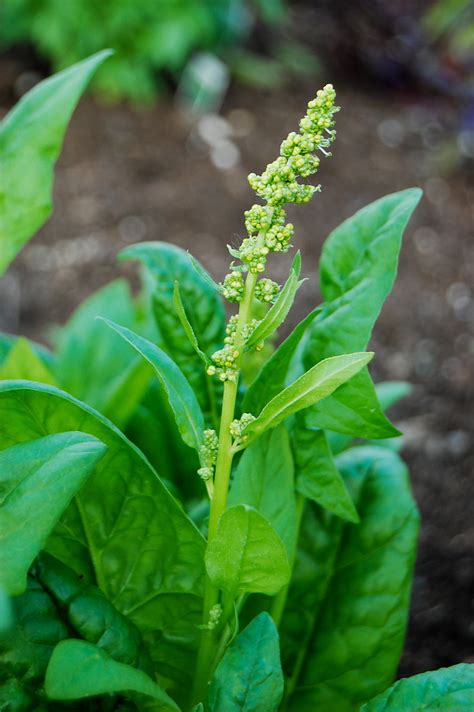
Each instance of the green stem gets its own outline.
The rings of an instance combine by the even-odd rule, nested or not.
[[[208,535],[208,543],[212,541],[217,531],[219,520],[226,508],[233,455],[230,426],[234,418],[236,400],[238,389],[238,377],[245,344],[245,327],[250,322],[255,288],[258,275],[248,272],[245,284],[244,297],[240,304],[235,339],[235,344],[240,353],[236,363],[237,377],[235,381],[226,381],[224,385],[223,401],[219,434],[219,444],[215,472],[213,497],[211,501]],[[203,631],[198,652],[192,699],[194,704],[204,699],[215,656],[215,648],[218,643],[213,632],[209,631]],[[203,626],[209,622],[209,610],[219,602],[219,592],[206,575],[202,620]]]
[[[279,627],[284,610],[286,605],[290,584],[288,584],[274,597],[270,613],[277,627]],[[298,541],[304,507],[306,501],[304,496],[298,492],[296,494],[296,535],[295,540],[296,542],[295,549]],[[296,549],[291,564],[291,570],[293,570],[296,553]]]

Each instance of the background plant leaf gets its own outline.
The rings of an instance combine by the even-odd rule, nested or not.
[[[362,522],[357,525],[344,523],[316,505],[308,503],[305,510],[295,569],[281,629],[284,666],[291,679],[299,657],[302,664],[294,680],[295,690],[288,703],[292,712],[308,712],[320,708],[328,712],[356,712],[361,704],[386,688],[393,680],[404,641],[418,528],[418,513],[410,491],[406,468],[395,453],[380,447],[365,446],[350,449],[335,460],[355,501]]]
[[[387,690],[360,708],[360,712],[440,712],[470,712],[474,706],[474,664],[459,664],[454,666],[420,674],[412,677],[400,680]]]
[[[270,616],[264,612],[257,616],[240,634],[228,650],[219,665],[210,684],[208,698],[204,709],[208,712],[269,712],[277,711],[283,692],[283,677],[280,661],[278,632]]]
[[[304,365],[307,369],[322,358],[365,349],[382,306],[394,283],[403,232],[422,194],[417,187],[386,196],[363,208],[333,231],[323,246],[320,263],[320,287],[324,299],[323,310],[311,326],[303,357]],[[338,390],[328,399],[312,408],[312,425],[365,438],[391,437],[400,433],[386,419],[378,402],[368,371],[365,370]]]
[[[50,215],[52,206],[51,200],[54,164],[60,152],[65,131],[72,114],[90,78],[100,64],[111,54],[111,50],[104,50],[39,83],[22,98],[0,124],[0,162],[2,166],[0,181],[0,275],[4,271],[19,251]]]
[[[31,344],[26,338],[20,337],[14,343],[3,361],[0,365],[0,380],[25,379],[45,383],[51,385],[57,385],[53,375],[48,367],[40,357],[33,349]]]

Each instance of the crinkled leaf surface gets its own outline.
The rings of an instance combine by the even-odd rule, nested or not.
[[[41,82],[25,95],[0,124],[0,163],[2,167],[0,175],[0,275],[4,271],[22,247],[48,218],[51,212],[51,199],[54,164],[60,151],[67,124],[90,78],[98,66],[110,55],[110,51],[105,50]]]
[[[417,675],[413,677],[400,680],[387,690],[360,708],[360,712],[470,712],[474,707],[474,664],[459,664],[454,666]]]
[[[418,528],[418,513],[411,494],[405,466],[396,454],[383,448],[366,446],[349,450],[338,457],[336,462],[355,501],[361,521],[358,525],[345,523],[311,503],[307,503],[295,569],[281,631],[285,668],[291,676],[297,655],[302,651],[304,661],[289,707],[293,712],[310,712],[319,708],[329,712],[355,712],[361,704],[390,685],[393,680],[404,641]]]
[[[245,593],[264,593],[272,596],[288,583],[290,572],[288,557],[283,543],[269,522],[254,508],[243,505],[237,505],[228,509],[220,518],[216,535],[208,545],[205,557],[207,573],[215,586],[235,597]]]
[[[275,712],[278,708],[283,692],[283,677],[280,661],[278,632],[270,616],[266,613],[261,613],[240,633],[221,661],[210,684],[208,700],[204,708],[207,712]]]
[[[185,443],[198,451],[203,439],[204,418],[199,404],[192,388],[180,369],[166,353],[151,342],[126,328],[107,320],[106,324],[119,335],[151,365],[167,393],[170,405],[173,411],[178,428]]]
[[[107,445],[108,449],[83,488],[68,508],[48,542],[48,550],[92,583],[97,583],[111,602],[137,624],[149,644],[151,656],[159,660],[161,642],[168,646],[173,632],[163,633],[164,620],[173,608],[169,595],[190,596],[190,608],[194,612],[193,603],[201,594],[203,567],[204,541],[201,535],[140,452],[108,421],[93,410],[67,394],[51,387],[19,381],[0,383],[0,443],[3,448],[70,428],[75,428],[94,436]],[[195,632],[194,626],[185,622],[178,641],[192,648]],[[179,672],[189,675],[189,666]]]
[[[116,661],[101,648],[89,642],[71,639],[63,641],[56,646],[48,665],[45,680],[45,691],[49,698],[55,700],[75,700],[97,695],[121,692],[135,692],[151,697],[159,702],[153,709],[165,712],[180,710],[171,698],[147,675],[142,671],[125,664]]]
[[[307,369],[320,359],[366,348],[374,325],[385,299],[390,292],[396,275],[399,254],[403,232],[421,196],[421,190],[414,188],[386,196],[363,208],[333,231],[323,247],[320,263],[320,287],[324,298],[323,311],[312,324],[304,355],[304,364]],[[363,371],[350,382],[339,389],[328,399],[312,408],[312,425],[365,438],[382,438],[400,434],[383,415],[367,370]]]
[[[160,346],[176,363],[189,381],[198,397],[201,406],[206,413],[212,410],[214,397],[220,388],[218,382],[209,378],[200,357],[195,351],[187,337],[173,303],[174,284],[178,282],[182,304],[192,329],[199,340],[200,348],[209,356],[222,346],[225,330],[225,313],[223,303],[219,294],[201,272],[193,268],[188,254],[178,247],[164,242],[145,242],[128,247],[120,253],[120,258],[139,260],[146,268],[152,282],[152,306],[160,337]]]
[[[294,491],[294,473],[293,460],[287,431],[283,424],[264,434],[245,451],[235,473],[228,500],[229,506],[244,504],[255,508],[270,522],[286,547],[290,562],[294,556],[296,533],[296,513]]]
[[[304,410],[295,420],[292,430],[292,447],[294,455],[296,478],[296,488],[301,494],[337,515],[351,522],[358,522],[359,518],[353,502],[343,479],[336,466],[324,431],[308,427],[306,421]]]
[[[49,368],[33,349],[31,343],[26,339],[21,337],[16,340],[9,351],[7,356],[0,366],[0,380],[25,379],[45,383],[51,385],[56,385],[55,379]]]
[[[118,335],[108,328],[99,317],[110,319],[130,328],[135,328],[137,320],[136,311],[127,282],[121,278],[101,288],[82,303],[65,325],[54,334],[57,345],[57,359],[54,373],[61,388],[100,411],[120,427],[128,419],[143,395],[152,373]]]
[[[292,414],[310,406],[325,398],[329,395],[343,383],[358,373],[373,356],[372,352],[362,352],[333,357],[320,362],[314,366],[272,399],[263,409],[257,418],[247,427],[245,432],[252,438],[268,429],[276,426]]]
[[[12,595],[23,593],[26,587],[26,578],[29,567],[75,494],[85,482],[106,450],[106,446],[93,436],[71,432],[51,435],[15,445],[0,451],[0,584]]]

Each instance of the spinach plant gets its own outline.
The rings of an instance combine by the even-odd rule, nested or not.
[[[384,412],[408,391],[404,383],[373,384],[367,366],[373,355],[365,350],[378,314],[394,282],[402,234],[421,193],[417,188],[388,195],[356,213],[330,234],[320,255],[319,280],[323,300],[276,349],[273,340],[302,285],[300,255],[296,252],[283,287],[264,275],[271,257],[289,252],[294,231],[284,212],[288,203],[307,203],[319,189],[299,180],[314,174],[335,138],[335,91],[329,84],[312,99],[298,129],[282,142],[279,158],[248,182],[261,200],[245,213],[247,235],[238,249],[229,248],[233,261],[228,275],[218,285],[201,265],[180,249],[164,243],[142,243],[123,250],[121,258],[139,261],[142,271],[142,291],[133,298],[124,280],[116,280],[91,296],[54,335],[54,353],[24,338],[0,337],[0,582],[3,592],[0,621],[0,710],[141,710],[353,712],[473,709],[474,673],[468,664],[393,683],[404,639],[419,519],[396,438],[399,434]],[[94,68],[106,57],[102,53],[35,87],[0,125],[2,222],[0,236],[2,270],[45,219],[50,205],[52,169],[70,113]],[[225,300],[238,307],[226,322]]]

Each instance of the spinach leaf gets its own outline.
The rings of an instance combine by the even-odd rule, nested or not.
[[[284,662],[290,678],[288,688],[291,712],[306,712],[318,708],[331,712],[355,712],[359,705],[387,687],[393,680],[404,640],[418,528],[418,514],[410,490],[406,468],[396,454],[384,448],[365,446],[351,449],[336,458],[336,464],[353,496],[361,518],[360,525],[346,524],[311,503],[306,507],[296,564],[281,631]]]
[[[346,520],[358,523],[359,517],[343,479],[336,466],[324,431],[306,426],[305,412],[303,411],[295,420],[292,430],[292,447],[295,461],[296,479],[296,488],[299,493]]]
[[[370,352],[364,352],[332,357],[321,361],[273,398],[263,409],[257,418],[246,427],[245,434],[252,438],[268,429],[274,427],[294,413],[308,407],[329,395],[343,383],[353,377],[374,355]]]
[[[82,400],[112,419],[114,423],[120,426],[126,422],[143,395],[150,379],[150,372],[139,358],[134,356],[127,345],[97,317],[101,317],[120,323],[129,328],[135,328],[137,316],[128,285],[124,279],[117,279],[96,292],[81,304],[63,328],[55,330],[55,341],[57,345],[57,358],[54,372],[59,386],[72,395]]]
[[[220,663],[210,684],[208,700],[204,708],[206,712],[258,712],[276,712],[283,693],[283,678],[280,661],[278,632],[270,616],[266,613],[261,613],[241,632]]]
[[[199,338],[200,349],[208,356],[221,347],[225,333],[225,314],[223,304],[219,294],[199,272],[192,268],[188,254],[176,246],[161,242],[146,242],[128,247],[120,253],[120,259],[137,259],[145,266],[152,283],[152,306],[160,337],[160,345],[180,368],[192,386],[205,413],[213,412],[214,402],[221,387],[207,375],[201,359],[188,339],[173,302],[175,282],[178,282],[182,304],[191,328]]]
[[[251,347],[264,341],[275,332],[284,321],[293,303],[297,291],[303,282],[298,280],[301,263],[300,253],[298,252],[294,259],[291,267],[289,276],[283,288],[278,295],[274,303],[251,334],[246,343],[246,348],[250,349]]]
[[[0,584],[12,595],[17,595],[25,591],[27,572],[31,564],[75,494],[85,482],[106,450],[106,446],[95,438],[81,433],[70,432],[52,435],[15,445],[0,451]]]
[[[53,371],[55,358],[51,351],[42,345],[27,338],[28,343],[33,351],[50,371]],[[11,350],[19,340],[25,338],[14,335],[8,334],[4,332],[0,332],[0,365],[2,365],[7,357]]]
[[[147,675],[142,671],[115,660],[99,647],[86,641],[74,640],[64,640],[57,645],[48,664],[45,681],[45,690],[48,697],[54,700],[75,700],[97,695],[121,692],[134,692],[151,697],[158,702],[151,708],[157,712],[179,711],[179,709],[170,697]]]
[[[474,706],[474,664],[459,664],[454,666],[420,674],[409,678],[400,680],[387,690],[360,708],[360,712],[440,712],[470,712]]]
[[[1,275],[22,247],[48,218],[51,212],[52,203],[51,199],[54,164],[60,151],[67,124],[90,78],[96,69],[111,53],[106,49],[41,82],[25,95],[0,124],[0,162],[2,166],[0,188],[0,272]]]
[[[164,632],[173,608],[172,596],[190,598],[190,613],[181,628],[187,630],[177,642],[188,641],[192,652],[195,639],[195,624],[199,622],[194,601],[200,598],[202,588],[204,541],[201,535],[140,452],[108,421],[92,409],[65,393],[47,386],[18,381],[0,383],[0,447],[5,448],[11,445],[69,429],[79,428],[105,443],[108,449],[87,482],[66,511],[47,544],[47,550],[92,583],[97,583],[117,609],[129,617],[141,631],[154,659],[160,659],[162,642],[168,651],[173,632]],[[189,659],[186,668],[178,673],[186,676],[190,674]]]
[[[307,369],[320,359],[352,351],[365,349],[384,301],[392,288],[396,273],[402,235],[410,217],[421,197],[420,189],[410,189],[381,198],[359,211],[331,233],[323,248],[320,264],[320,286],[325,301],[322,313],[312,324],[304,355],[304,364]],[[312,425],[365,438],[380,438],[400,435],[383,414],[367,371],[363,371],[322,403],[312,407]]]
[[[235,598],[244,593],[263,593],[274,596],[289,581],[290,571],[288,557],[284,546],[280,538],[269,522],[254,508],[243,505],[238,505],[230,508],[220,517],[217,533],[208,545],[205,558],[207,572],[213,584]]]
[[[255,379],[245,393],[241,410],[258,415],[264,406],[268,402],[284,388],[290,363],[311,323],[321,311],[320,306],[305,317],[266,362],[260,370]]]
[[[204,426],[204,419],[201,409],[191,386],[179,368],[167,354],[151,342],[126,328],[105,319],[106,324],[117,333],[151,365],[167,393],[169,402],[174,414],[179,431],[185,443],[198,451],[202,443]]]
[[[0,366],[0,380],[23,379],[46,383],[52,385],[56,385],[55,379],[49,368],[33,349],[29,341],[24,338],[18,338],[12,346],[3,362]]]
[[[228,500],[229,506],[241,504],[248,505],[258,510],[272,525],[284,544],[290,561],[294,556],[296,533],[296,513],[294,491],[294,475],[293,460],[287,431],[283,424],[263,435],[245,451],[236,470]]]

